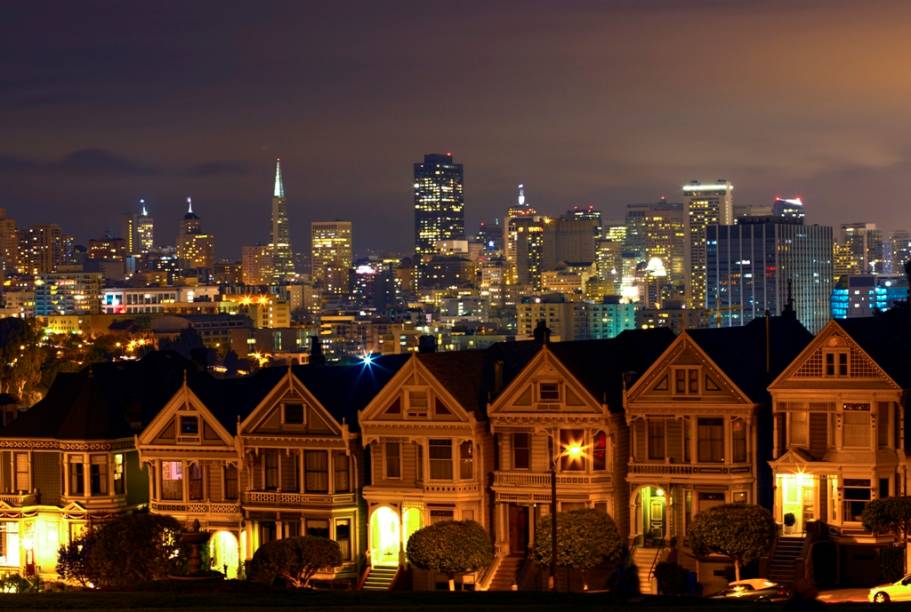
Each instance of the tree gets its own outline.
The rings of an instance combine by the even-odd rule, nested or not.
[[[14,317],[0,319],[0,393],[7,393],[24,400],[26,389],[40,383],[42,365],[45,359],[45,351],[38,345],[39,335],[34,323]]]
[[[155,515],[144,512],[135,512],[121,515],[78,538],[75,545],[62,546],[58,552],[58,574],[64,577],[106,588],[123,588],[143,582],[165,579],[168,575],[178,572],[184,556],[180,542],[181,527],[177,520],[169,516]]]
[[[866,505],[862,515],[862,520],[865,528],[876,533],[884,533],[892,535],[896,541],[905,544],[906,550],[905,568],[909,567],[908,553],[911,552],[907,544],[909,536],[911,536],[911,497],[903,496],[901,497],[888,497],[875,499]]]
[[[621,559],[624,546],[615,522],[607,513],[593,509],[580,509],[564,512],[559,512],[556,517],[557,529],[557,566],[566,567],[585,572],[605,562],[614,564]],[[550,565],[552,556],[552,518],[548,516],[541,520],[535,533],[535,554],[539,562],[545,565]]]
[[[408,541],[406,553],[409,561],[418,568],[440,572],[448,577],[450,591],[454,590],[454,579],[457,574],[476,571],[489,565],[493,559],[494,551],[488,534],[478,522],[470,521],[445,521],[433,524],[416,531]]]
[[[777,526],[770,513],[758,505],[736,503],[716,506],[703,511],[698,514],[688,533],[691,548],[698,555],[717,553],[730,557],[734,562],[736,580],[740,580],[741,569],[743,565],[761,557],[769,552],[777,535]]]
[[[255,553],[251,562],[250,576],[252,580],[269,584],[273,584],[278,577],[287,583],[297,588],[307,587],[313,575],[321,569],[340,565],[342,561],[340,548],[336,542],[327,538],[314,536],[298,536],[269,542],[260,547]]]

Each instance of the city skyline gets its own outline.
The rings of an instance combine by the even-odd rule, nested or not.
[[[22,225],[58,222],[82,241],[118,228],[118,220],[143,197],[161,227],[180,216],[184,197],[191,194],[209,214],[208,230],[219,237],[219,255],[236,257],[249,232],[268,237],[268,189],[274,156],[284,161],[293,242],[303,251],[310,221],[353,218],[356,250],[410,250],[410,235],[403,223],[411,208],[410,163],[423,153],[451,151],[465,166],[466,228],[500,216],[514,198],[515,184],[525,183],[530,202],[542,213],[555,214],[573,204],[595,204],[608,219],[621,217],[626,203],[676,196],[687,180],[724,176],[733,182],[740,204],[765,204],[779,194],[803,196],[811,223],[874,222],[887,231],[903,227],[898,203],[907,189],[906,131],[898,128],[905,85],[895,79],[907,43],[900,31],[908,6],[886,2],[861,8],[849,3],[827,3],[825,11],[782,3],[689,3],[685,9],[670,3],[612,3],[476,7],[443,22],[438,9],[401,4],[389,12],[362,6],[357,18],[320,7],[268,7],[255,11],[219,9],[221,20],[207,19],[214,7],[202,2],[179,12],[93,6],[13,9],[8,23],[21,25],[5,38],[18,52],[6,61],[5,146],[0,152],[0,201]],[[423,33],[431,21],[447,54],[411,54],[397,40],[402,30],[419,32],[409,46],[435,43]],[[263,50],[233,36],[244,26],[282,42]],[[268,100],[245,93],[275,82],[287,87],[287,96]],[[711,28],[720,39],[682,46],[691,28]],[[72,23],[105,30],[107,37],[68,33]],[[415,95],[405,84],[422,75],[433,85]],[[40,21],[49,46],[24,35]],[[432,61],[442,62],[446,77],[427,73]],[[344,52],[327,40],[355,40]],[[750,70],[750,80],[736,77],[742,61]],[[251,116],[249,124],[237,128],[236,114]],[[631,37],[622,30],[652,32],[647,38]],[[400,121],[376,122],[377,115],[400,117]],[[352,154],[370,161],[352,165]],[[304,82],[321,84],[315,93]]]

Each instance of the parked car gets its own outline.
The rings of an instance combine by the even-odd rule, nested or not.
[[[731,598],[751,601],[772,602],[783,602],[788,600],[790,596],[789,590],[782,585],[764,578],[757,578],[730,582],[727,588],[711,596],[711,598]]]
[[[893,583],[876,586],[870,589],[868,593],[868,602],[885,603],[892,601],[907,601],[911,600],[911,574],[910,574]]]

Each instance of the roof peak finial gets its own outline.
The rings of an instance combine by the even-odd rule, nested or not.
[[[280,163],[280,158],[276,158],[275,175],[274,190],[273,197],[284,199],[285,198],[285,194],[282,177]]]
[[[187,200],[188,208],[188,214],[193,214],[192,203],[192,198],[188,195],[186,199]]]

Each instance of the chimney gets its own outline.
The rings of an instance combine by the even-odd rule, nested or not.
[[[533,332],[535,342],[541,345],[549,344],[549,342],[551,331],[546,325],[546,321],[542,319],[538,321],[537,325]]]
[[[432,335],[428,335],[427,334],[419,336],[418,349],[418,353],[432,353],[436,352],[436,338]]]
[[[323,353],[319,336],[310,336],[311,346],[309,360],[309,365],[321,366],[325,365],[326,361]]]
[[[764,344],[765,354],[765,369],[766,375],[769,375],[771,371],[771,349],[770,345],[771,331],[771,314],[769,310],[765,310],[765,340]]]
[[[493,383],[493,393],[498,394],[503,388],[504,362],[498,359],[494,362]]]

